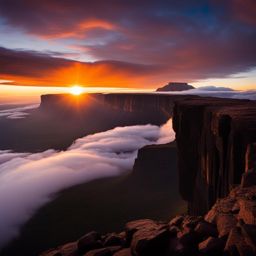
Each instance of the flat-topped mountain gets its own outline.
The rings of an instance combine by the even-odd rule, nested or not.
[[[166,85],[157,89],[156,91],[158,92],[165,91],[163,92],[170,91],[183,91],[193,89],[195,88],[193,86],[186,83],[180,82],[171,82]]]

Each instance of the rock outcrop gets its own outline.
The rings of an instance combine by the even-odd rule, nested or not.
[[[159,255],[164,256],[171,256],[169,255],[182,256],[196,255],[203,256],[227,255],[250,256],[256,255],[256,189],[256,185],[245,188],[239,186],[233,189],[227,197],[218,200],[209,212],[204,217],[184,215],[177,216],[168,222],[160,222],[148,219],[135,220],[127,223],[123,232],[119,233],[111,233],[103,235],[93,231],[85,235],[76,241],[47,251],[41,254],[41,256],[77,256],[81,255],[90,256],[153,256]]]
[[[193,86],[186,83],[178,82],[171,82],[166,85],[162,87],[157,89],[156,91],[159,92],[168,92],[183,91],[188,90],[196,88],[194,87]]]
[[[245,159],[247,146],[256,141],[256,101],[209,98],[192,98],[183,100],[177,102],[174,108],[173,127],[176,133],[176,138],[178,150],[179,185],[181,194],[184,200],[189,201],[189,213],[194,215],[206,213],[215,202],[219,198],[226,196],[234,185],[240,183],[241,177],[245,170]],[[250,178],[244,177],[244,185],[249,182]],[[246,176],[254,177],[255,175],[248,172]],[[256,163],[248,163],[252,166]]]

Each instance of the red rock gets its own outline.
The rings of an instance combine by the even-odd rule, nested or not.
[[[101,237],[97,232],[93,231],[89,233],[80,238],[77,243],[78,251],[81,253],[85,253],[89,251],[94,249],[101,248],[102,246]]]
[[[85,256],[111,256],[115,253],[121,250],[123,248],[120,246],[111,246],[109,247],[108,247],[97,249],[92,250],[86,253]]]
[[[180,215],[178,216],[177,216],[170,221],[169,224],[170,226],[174,226],[172,225],[176,226],[180,226],[182,223],[184,219],[184,216]]]
[[[121,235],[114,233],[110,233],[112,234],[107,235],[104,241],[103,246],[105,247],[110,246],[123,245],[125,244],[125,240]]]
[[[239,227],[234,227],[231,231],[228,237],[224,250],[227,255],[236,256],[255,256],[255,254],[250,246],[250,245],[247,244],[241,232],[241,228]]]
[[[131,250],[134,255],[144,256],[157,255],[161,255],[162,252],[167,249],[170,236],[169,234],[169,230],[160,226],[157,228],[151,228],[141,229],[134,233],[131,244]]]
[[[224,249],[226,240],[222,238],[210,237],[204,241],[199,244],[199,252],[203,254],[204,255],[210,256],[211,255],[221,255]]]
[[[130,248],[125,248],[127,249],[123,249],[113,254],[113,256],[132,256]]]
[[[246,224],[256,224],[256,201],[243,199],[240,199],[239,202],[240,210],[238,216],[238,218],[243,220]]]
[[[219,214],[217,220],[217,227],[219,235],[219,237],[227,236],[232,229],[233,228],[236,226],[237,222],[237,220],[233,215],[229,214]]]
[[[126,223],[125,229],[126,235],[127,245],[129,245],[132,239],[133,234],[137,231],[143,229],[158,229],[159,226],[158,225],[155,221],[148,219],[140,219],[142,220],[137,220]]]
[[[242,176],[241,186],[243,187],[247,187],[254,186],[256,185],[256,171],[250,171],[252,170],[245,172]]]
[[[216,226],[210,223],[203,221],[205,222],[202,222],[198,223],[195,229],[195,232],[200,236],[198,237],[204,238],[211,237],[209,236],[214,237],[218,237],[218,231]]]

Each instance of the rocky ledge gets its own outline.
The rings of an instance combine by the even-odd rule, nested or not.
[[[149,219],[136,220],[127,223],[123,232],[119,233],[111,233],[103,235],[93,231],[85,235],[76,241],[42,253],[41,256],[113,256],[130,256],[134,255],[139,256],[166,256],[173,255],[177,256],[196,255],[201,256],[206,255],[212,256],[231,255],[251,256],[256,255],[256,185],[252,185],[252,179],[250,178],[251,183],[246,185],[243,183],[232,190],[227,197],[218,200],[209,212],[203,217],[197,216],[183,215],[177,216],[168,223],[154,221]],[[248,175],[244,175],[244,181],[247,179]],[[248,173],[256,173],[255,169]]]

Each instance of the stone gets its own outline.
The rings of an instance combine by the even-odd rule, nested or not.
[[[84,255],[85,256],[112,256],[112,255],[111,251],[106,248],[99,248],[101,249],[97,249],[91,250]]]
[[[61,252],[57,249],[50,249],[46,251],[39,255],[42,256],[62,256]]]
[[[125,241],[123,237],[122,236],[115,233],[110,233],[112,234],[108,234],[105,239],[103,245],[105,247],[109,246],[124,245],[125,243]]]
[[[130,248],[127,248],[123,249],[113,254],[113,256],[132,256]]]
[[[255,171],[256,173],[256,143],[252,143],[247,146],[246,155],[245,159],[246,163],[245,171],[247,172],[250,171]]]
[[[247,244],[241,232],[241,228],[239,227],[234,227],[230,232],[225,246],[224,250],[227,255],[236,256],[255,256],[255,252],[253,252],[252,248]]]
[[[232,229],[233,228],[236,226],[237,222],[237,220],[233,215],[229,214],[219,214],[217,220],[217,227],[219,235],[219,237],[227,236]]]
[[[208,237],[208,238],[199,244],[198,249],[199,247],[199,252],[203,254],[204,255],[210,256],[211,255],[221,255],[224,249],[226,240],[222,238],[212,237]]]
[[[148,219],[142,219],[140,220],[131,221],[127,223],[126,224],[125,229],[126,235],[127,245],[129,245],[132,239],[133,234],[137,231],[143,229],[157,229],[159,227],[157,223],[155,221]]]
[[[240,210],[238,216],[238,218],[243,220],[246,224],[256,224],[256,202],[255,200],[251,200],[241,199],[237,202],[239,202]]]
[[[198,223],[196,227],[195,226],[195,231],[198,235],[200,238],[217,237],[218,237],[218,231],[216,225],[214,225],[210,223],[204,221],[199,223]]]
[[[160,226],[157,228],[153,228],[141,229],[134,233],[131,244],[131,250],[134,255],[144,256],[148,256],[161,255],[161,254],[168,246],[168,242],[170,237],[169,232],[169,230]]]
[[[217,217],[219,213],[216,206],[214,205],[206,215],[205,214],[204,220],[207,222],[215,224],[217,219]]]
[[[250,170],[246,172],[242,175],[241,186],[242,187],[244,188],[245,187],[255,186],[256,184],[256,171],[252,171]]]
[[[94,249],[101,248],[102,246],[101,237],[97,232],[93,231],[89,233],[88,233],[82,237],[78,240],[77,245],[79,253],[85,253],[89,251]]]
[[[184,219],[182,225],[182,227],[183,229],[188,228],[194,229],[199,222],[203,220],[203,217],[201,216],[191,216],[187,215]]]
[[[174,226],[172,225],[176,226],[180,226],[182,223],[184,219],[184,216],[180,215],[178,216],[177,216],[170,221],[169,224],[170,226]]]
[[[68,243],[60,247],[59,250],[60,251],[62,256],[75,256],[77,253],[77,242],[71,242],[73,243]]]
[[[85,256],[111,256],[115,253],[121,250],[123,248],[120,246],[111,246],[109,247],[108,247],[97,249],[92,250],[86,253]]]
[[[256,225],[243,224],[242,226],[241,224],[241,232],[243,236],[245,241],[252,249],[256,256]]]

